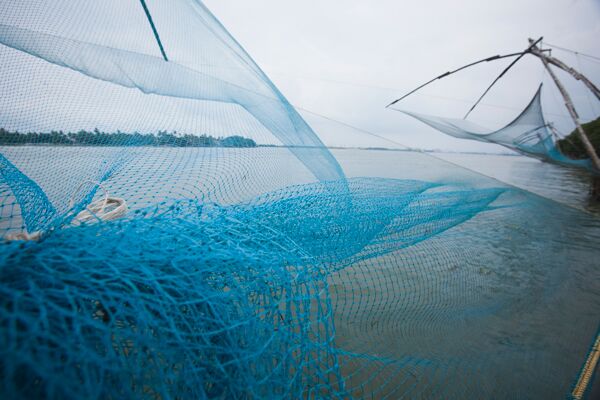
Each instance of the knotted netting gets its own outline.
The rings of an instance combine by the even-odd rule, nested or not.
[[[444,398],[525,396],[541,397],[567,394],[595,333],[600,302],[594,285],[600,228],[582,214],[441,162],[420,153],[346,150],[331,152],[246,53],[199,1],[43,1],[6,2],[0,10],[0,236],[0,392],[3,398]]]

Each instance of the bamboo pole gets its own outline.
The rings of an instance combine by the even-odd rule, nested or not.
[[[463,118],[466,119],[469,115],[476,107],[482,100],[485,96],[491,89],[510,69],[527,54],[530,53],[533,48],[536,48],[538,43],[542,41],[543,37],[541,37],[535,41],[530,42],[530,47],[523,52],[519,57],[514,60],[502,71],[488,87],[469,110]]]
[[[596,170],[600,171],[600,160],[594,148],[582,127],[577,113],[574,107],[570,96],[558,78],[550,67],[550,63],[547,58],[547,56],[537,49],[537,52],[533,51],[531,52],[539,58],[540,58],[560,92],[565,102],[565,105],[577,128],[578,133],[586,151],[591,160],[593,165]],[[534,43],[533,39],[529,39],[530,43]]]
[[[553,65],[565,71],[574,77],[575,79],[580,81],[586,85],[591,92],[595,95],[598,100],[600,100],[600,89],[592,82],[586,77],[578,71],[559,60],[551,56],[543,54],[539,48],[536,46],[532,48],[531,53],[541,58],[544,57],[548,63]]]

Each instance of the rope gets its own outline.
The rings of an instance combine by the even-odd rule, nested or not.
[[[591,96],[590,90],[586,90],[585,93],[586,93],[586,97],[588,101],[592,115],[597,115],[596,113],[594,104],[598,102],[594,102]],[[579,70],[582,74],[585,73],[584,68],[581,61],[581,55],[577,52],[575,55]]]
[[[581,372],[577,382],[571,394],[574,399],[578,400],[582,399],[587,390],[600,358],[600,333],[596,338],[595,342],[590,352]]]
[[[294,74],[284,73],[272,69],[268,70],[271,75],[278,75],[282,77],[301,80],[304,81],[317,81],[340,85],[350,86],[385,91],[396,92],[406,90],[379,85],[375,85],[337,80],[314,76],[303,76]],[[465,99],[461,98],[446,96],[421,93],[414,93],[415,96],[440,99],[448,101],[472,104],[474,100]],[[501,109],[522,111],[522,109],[515,107],[484,102],[479,105],[488,107]],[[571,117],[561,114],[549,113],[544,114],[571,120]],[[397,111],[399,111],[391,106],[390,109]]]
[[[90,181],[85,181],[80,185],[71,198],[69,206],[73,208],[75,204],[74,198],[80,191],[84,184],[89,183],[95,184],[104,191],[104,198],[91,203],[83,210],[75,216],[71,223],[72,225],[77,226],[95,220],[99,222],[113,220],[122,217],[128,210],[126,202],[123,198],[110,197],[108,192],[102,184]]]
[[[108,192],[103,185],[97,182],[89,181],[84,181],[77,189],[72,196],[69,202],[69,208],[72,209],[75,205],[75,197],[86,183],[92,183],[102,189],[104,193],[103,199],[92,202],[83,210],[74,217],[71,222],[71,226],[79,226],[85,223],[90,223],[114,220],[120,218],[126,214],[128,210],[127,204],[124,199],[115,197],[110,197]],[[42,231],[37,231],[32,233],[22,232],[6,235],[4,240],[11,241],[38,241],[42,236]]]
[[[13,234],[9,234],[5,236],[5,240],[8,241],[38,241],[41,237],[41,233],[42,232],[38,231],[30,234],[26,232],[22,232]]]
[[[124,199],[120,198],[106,197],[105,200],[93,202],[77,215],[72,222],[73,225],[77,226],[83,223],[95,220],[102,221],[108,221],[117,219],[123,216],[127,211],[127,205]]]
[[[594,59],[600,61],[600,57],[584,53],[570,49],[545,42],[543,42],[545,45],[561,50],[575,54],[580,55]]]

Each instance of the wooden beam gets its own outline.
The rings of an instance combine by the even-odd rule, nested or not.
[[[414,89],[408,93],[401,97],[395,100],[386,106],[386,109],[402,100],[415,92],[437,80],[444,78],[450,75],[458,72],[481,63],[488,62],[511,57],[522,56],[525,52],[519,52],[503,55],[497,55],[489,57],[473,62],[451,71],[446,72],[434,78]]]
[[[527,49],[507,66],[501,73],[500,75],[496,77],[494,81],[492,82],[475,103],[469,110],[463,118],[466,119],[469,115],[476,107],[482,100],[485,96],[491,89],[510,69],[520,60],[542,41],[543,37],[541,37],[534,42],[531,42],[529,48]]]
[[[538,51],[531,50],[532,54],[533,54],[540,58],[544,66],[550,75],[560,92],[565,102],[566,107],[577,128],[577,131],[587,153],[591,160],[594,167],[597,171],[600,171],[600,159],[585,132],[582,126],[570,96],[556,75],[550,67],[550,62],[545,54],[538,49]],[[532,39],[529,39],[530,44],[536,42]]]
[[[557,67],[565,71],[574,77],[575,79],[580,81],[586,85],[591,92],[595,95],[598,100],[600,100],[600,89],[592,82],[586,77],[578,71],[559,60],[551,56],[542,53],[542,50],[535,46],[530,52],[540,58],[545,58],[548,63]]]

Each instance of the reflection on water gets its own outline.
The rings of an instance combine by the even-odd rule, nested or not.
[[[523,156],[515,156],[445,153],[434,153],[436,157],[473,170],[504,182],[573,207],[581,209],[600,215],[600,202],[592,202],[589,194],[592,175],[589,172],[574,168],[559,166]]]

